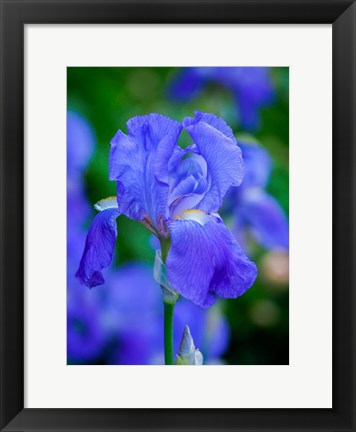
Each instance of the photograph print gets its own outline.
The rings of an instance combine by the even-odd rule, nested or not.
[[[289,69],[285,67],[67,67],[67,365],[289,365]]]

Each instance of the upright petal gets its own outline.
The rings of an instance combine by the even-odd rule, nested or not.
[[[84,284],[91,288],[104,283],[104,278],[101,270],[106,267],[111,263],[114,251],[117,233],[116,219],[120,213],[117,207],[105,208],[96,215],[91,225],[87,236],[84,250],[76,277]]]
[[[267,249],[277,248],[288,249],[289,245],[289,227],[288,220],[283,210],[277,201],[270,195],[261,189],[248,189],[242,194],[239,209],[239,217],[242,222],[242,227],[249,227],[257,242]]]
[[[223,199],[230,186],[239,186],[244,176],[244,170],[241,150],[238,146],[231,130],[224,121],[211,114],[196,112],[196,119],[188,118],[184,119],[183,124],[185,128],[191,136],[199,153],[203,156],[207,164],[207,171],[208,189],[204,197],[199,204],[198,208],[207,213],[218,211],[222,204]]]
[[[198,122],[203,122],[218,130],[219,131],[228,138],[229,138],[235,141],[235,138],[232,130],[224,120],[218,117],[214,114],[197,111],[195,111],[196,118],[188,117],[184,119],[184,126],[185,128],[191,125],[195,125]]]
[[[156,226],[160,215],[166,216],[168,193],[168,162],[175,148],[181,129],[181,125],[172,119],[156,114],[151,114],[144,116],[137,116],[127,122],[128,136],[119,130],[111,142],[110,163],[110,180],[117,180],[117,192],[120,212],[133,219],[141,221],[148,216]]]
[[[207,216],[193,218],[189,212],[189,219],[175,220],[171,221],[169,228],[171,236],[171,246],[166,261],[168,278],[173,288],[183,296],[189,299],[198,305],[205,308],[211,306],[215,301],[215,295],[225,298],[235,298],[243,293],[252,286],[257,274],[257,269],[254,263],[250,261],[225,225],[219,219]]]

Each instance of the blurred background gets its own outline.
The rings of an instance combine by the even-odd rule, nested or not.
[[[242,149],[246,172],[242,185],[229,192],[220,213],[250,258],[256,262],[259,272],[256,282],[243,296],[233,300],[220,300],[210,309],[204,310],[183,299],[178,300],[175,313],[175,346],[176,354],[185,324],[189,324],[196,347],[202,351],[205,364],[278,365],[289,363],[289,266],[288,247],[289,177],[288,173],[289,99],[289,69],[284,68],[95,68],[69,67],[67,73],[67,364],[163,364],[163,306],[161,292],[152,275],[156,243],[149,232],[142,225],[123,216],[118,217],[118,237],[113,265],[104,272],[105,284],[92,289],[80,285],[75,276],[84,247],[87,230],[96,213],[93,206],[98,200],[116,194],[115,182],[108,181],[108,159],[111,139],[119,128],[126,132],[126,121],[133,116],[156,112],[180,121],[185,117],[194,115],[195,110],[214,113],[229,123]],[[182,134],[179,143],[183,148],[190,143],[188,134]]]

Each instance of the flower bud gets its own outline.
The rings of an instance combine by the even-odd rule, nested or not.
[[[203,365],[203,356],[199,349],[196,349],[188,326],[186,326],[184,331],[176,361],[176,365]]]
[[[166,266],[163,261],[162,258],[161,250],[156,250],[155,261],[154,265],[153,274],[155,281],[160,284],[164,299],[164,303],[175,304],[178,299],[179,295],[171,286],[168,280],[166,269]]]

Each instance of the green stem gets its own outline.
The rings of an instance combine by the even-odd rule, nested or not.
[[[161,239],[160,241],[161,251],[162,259],[165,264],[166,260],[169,251],[170,245],[170,240],[168,239]]]
[[[167,301],[167,298],[164,302],[164,341],[165,363],[167,365],[174,365],[174,358],[173,335],[174,306],[176,299],[172,302]],[[162,260],[165,264],[169,250],[170,246],[170,239],[160,239],[161,247],[161,252]],[[162,288],[163,293],[165,288]]]
[[[165,362],[166,365],[174,365],[174,359],[173,336],[173,326],[174,308],[174,304],[164,302],[164,340]]]

